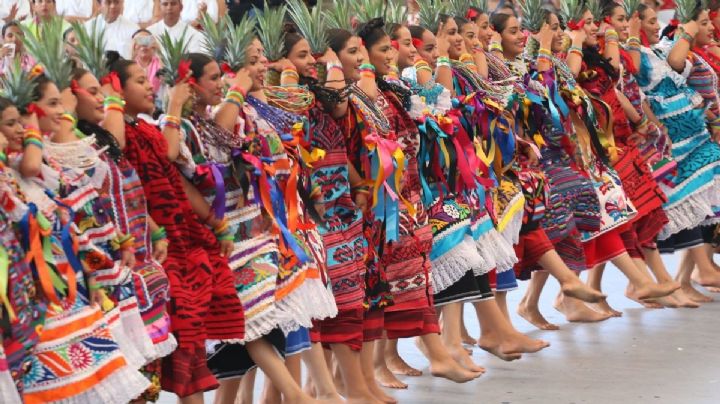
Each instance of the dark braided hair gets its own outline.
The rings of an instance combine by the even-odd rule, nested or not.
[[[616,80],[619,76],[619,72],[611,65],[610,60],[601,55],[598,46],[590,46],[583,49],[583,60],[589,68],[598,68],[604,70],[607,75]]]

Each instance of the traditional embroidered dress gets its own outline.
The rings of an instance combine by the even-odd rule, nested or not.
[[[720,147],[711,140],[705,122],[702,96],[686,85],[686,78],[693,66],[688,60],[684,73],[680,74],[671,69],[665,60],[673,44],[668,41],[663,41],[652,49],[643,47],[641,51],[641,63],[636,78],[657,118],[665,125],[672,141],[672,154],[677,164],[677,173],[670,178],[671,186],[660,184],[669,199],[664,206],[669,221],[659,236],[663,243],[666,249],[691,247],[700,244],[703,240],[699,225],[711,223],[714,215],[714,207],[720,205],[720,194],[716,191],[720,180]],[[672,235],[684,230],[692,232],[672,240]]]
[[[156,223],[166,229],[169,243],[167,260],[163,264],[170,283],[170,298],[168,309],[171,320],[171,330],[178,342],[178,348],[168,357],[163,360],[161,387],[182,397],[217,387],[217,382],[207,367],[205,345],[207,339],[240,342],[244,336],[243,311],[235,290],[232,274],[225,260],[219,257],[218,248],[210,250],[203,248],[214,240],[214,235],[199,222],[183,190],[181,176],[175,165],[167,158],[167,143],[158,129],[140,120],[126,124],[126,145],[123,151],[127,159],[135,168],[141,180],[146,195],[149,213]]]
[[[177,342],[170,332],[170,319],[165,308],[168,301],[168,280],[161,265],[152,259],[152,247],[149,230],[147,207],[144,192],[136,171],[123,155],[113,135],[97,125],[80,120],[77,127],[84,133],[95,135],[96,142],[95,147],[105,151],[100,156],[108,166],[108,186],[112,203],[112,209],[115,225],[120,232],[134,237],[135,264],[132,277],[139,310],[147,332],[154,346],[158,359],[168,355],[177,347]],[[140,369],[154,385],[144,393],[143,397],[149,401],[157,401],[160,391],[160,361],[156,360]]]
[[[117,344],[101,311],[89,303],[89,293],[79,258],[83,258],[91,271],[96,268],[88,253],[98,248],[89,243],[80,243],[81,257],[76,256],[70,207],[83,199],[64,199],[57,202],[49,197],[40,181],[23,179],[14,171],[8,170],[22,193],[21,198],[15,201],[18,210],[25,212],[18,223],[23,239],[23,246],[30,260],[42,298],[47,304],[43,320],[32,325],[42,324],[42,332],[37,343],[24,364],[23,385],[23,398],[26,403],[56,402],[81,403],[95,403],[99,402],[122,403],[133,399],[141,394],[150,384],[138,371],[129,367]],[[90,201],[97,196],[90,192],[85,194],[85,202]],[[50,249],[51,254],[43,254],[41,249]],[[67,189],[72,189],[72,182],[66,182]],[[45,173],[50,174],[50,170],[46,168]]]
[[[398,142],[407,161],[401,180],[400,196],[404,199],[399,206],[397,217],[387,217],[386,220],[397,220],[399,227],[398,237],[395,241],[387,232],[382,235],[382,252],[379,257],[379,265],[385,269],[393,298],[394,304],[385,309],[385,326],[387,337],[391,339],[405,338],[432,333],[438,333],[439,329],[432,303],[432,288],[430,282],[430,253],[432,246],[432,233],[427,214],[421,200],[422,189],[420,181],[417,157],[420,144],[418,129],[395,94],[390,91],[380,91],[376,102],[379,109],[384,111],[391,126],[391,132],[381,134],[389,139]]]

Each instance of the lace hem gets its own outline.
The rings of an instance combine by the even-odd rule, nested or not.
[[[321,320],[327,318],[337,316],[337,307],[333,295],[322,282],[320,279],[312,278],[306,278],[301,285],[284,298],[276,302],[276,306],[278,310],[279,326],[286,335],[291,332],[295,331],[301,327],[312,328],[312,320]]]
[[[177,348],[178,344],[176,338],[172,334],[168,334],[167,338],[165,340],[158,343],[154,344],[154,347],[157,353],[157,358],[163,358],[170,355]]]
[[[717,191],[720,186],[720,179],[716,178],[714,180],[697,190],[691,195],[677,202],[671,206],[664,206],[663,208],[669,220],[658,236],[658,240],[664,240],[668,238],[672,235],[682,230],[694,228],[704,223],[710,217],[714,217],[714,213],[712,207],[720,205],[720,192]],[[660,186],[666,193],[672,190],[663,184]]]
[[[490,262],[494,262],[494,267],[499,273],[511,270],[518,260],[512,245],[496,230],[492,227],[476,244],[479,253]]]
[[[272,304],[266,309],[257,315],[253,315],[245,318],[245,336],[243,340],[243,343],[254,341],[268,334],[278,326],[278,320],[276,310]]]
[[[466,240],[463,240],[452,249],[432,262],[431,280],[433,289],[433,293],[439,293],[451,286],[461,279],[467,272],[483,266],[484,260],[479,254],[475,246]]]
[[[4,404],[22,404],[22,401],[15,385],[9,372],[5,371],[0,373],[0,402]]]
[[[120,303],[120,308],[121,312],[120,317],[125,333],[133,342],[135,347],[138,351],[145,359],[145,365],[160,357],[147,331],[138,308],[136,299],[129,299]]]
[[[124,356],[128,366],[134,369],[138,369],[145,364],[145,359],[141,352],[136,347],[134,343],[124,329],[121,317],[120,308],[117,306],[111,310],[103,314],[104,318],[107,322],[108,327],[113,340],[118,346],[119,351]]]

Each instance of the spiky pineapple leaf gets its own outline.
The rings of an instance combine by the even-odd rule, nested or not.
[[[571,21],[578,23],[581,20],[586,8],[583,0],[562,0],[560,3],[560,14],[563,20],[566,24]]]
[[[448,4],[446,1],[438,0],[416,0],[419,7],[418,16],[419,25],[429,30],[434,33],[437,33],[441,19],[441,15],[448,15]]]
[[[285,34],[283,30],[283,26],[286,12],[286,7],[283,5],[277,7],[271,8],[265,0],[264,6],[263,10],[256,10],[258,25],[258,36],[265,50],[266,57],[271,61],[276,61],[283,57],[283,51]]]
[[[698,8],[702,9],[706,8],[706,2],[704,1],[697,2],[696,0],[675,0],[676,10],[675,17],[682,25],[691,21],[695,15]]]
[[[246,14],[237,24],[233,24],[230,20],[229,32],[225,52],[225,60],[234,72],[238,70],[245,64],[247,49],[254,37],[254,30],[256,22],[255,18]]]
[[[203,29],[202,31],[203,37],[202,44],[203,52],[209,56],[213,57],[217,57],[219,52],[223,47],[225,41],[229,33],[231,21],[230,17],[227,15],[219,19],[216,23],[208,13],[202,13],[200,22]]]
[[[470,0],[471,6],[483,12],[484,13],[488,13],[488,1],[486,0]]]
[[[88,70],[98,79],[104,77],[108,72],[105,53],[105,30],[98,26],[96,18],[89,27],[77,21],[71,22],[72,28],[76,36],[78,43],[74,48],[78,58]]]
[[[354,3],[354,10],[357,17],[359,23],[365,23],[373,19],[378,18],[383,18],[385,15],[385,0],[360,0]]]
[[[64,31],[63,32],[64,20],[60,17],[54,17],[40,24],[38,37],[28,26],[21,24],[21,28],[23,31],[23,44],[28,52],[45,71],[45,74],[61,91],[70,86],[72,71],[72,64],[67,62],[67,55],[65,49],[63,37]]]
[[[187,52],[189,42],[187,39],[187,27],[178,39],[174,40],[167,31],[163,32],[159,37],[160,47],[160,60],[163,66],[163,74],[164,80],[169,86],[173,86],[176,82],[178,78],[178,69]]]
[[[311,11],[303,0],[287,0],[288,12],[301,34],[307,41],[308,41],[312,54],[324,54],[327,49],[328,45],[327,27],[325,21],[320,5],[316,5]]]
[[[467,12],[472,5],[472,0],[449,0],[448,5],[449,3],[449,10],[451,15],[455,17],[459,17],[464,18],[467,14]]]
[[[627,17],[630,18],[637,11],[639,7],[642,2],[641,0],[624,0],[622,4],[623,7]]]
[[[602,16],[603,10],[600,0],[586,0],[586,8],[589,10],[593,17],[594,21],[600,21],[602,20]]]
[[[351,32],[353,32],[352,19],[354,8],[349,0],[333,0],[331,6],[322,10],[322,12],[327,21],[326,22],[328,28],[340,29],[344,29]]]
[[[386,32],[390,35],[391,33],[391,29],[397,24],[401,25],[407,23],[407,8],[405,5],[405,1],[401,0],[388,0],[387,6],[385,14],[385,28]]]
[[[545,12],[543,8],[543,0],[520,0],[519,3],[523,17],[521,23],[521,27],[533,33],[539,32],[545,21],[544,16],[545,16]]]
[[[28,105],[33,101],[33,93],[37,85],[35,80],[33,80],[29,77],[29,73],[23,70],[20,59],[15,59],[9,70],[6,70],[5,74],[0,76],[0,96],[8,99],[17,107],[20,112],[24,114]]]

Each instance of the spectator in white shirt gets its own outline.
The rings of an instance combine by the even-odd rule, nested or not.
[[[183,4],[181,0],[160,0],[160,11],[163,19],[147,28],[157,39],[165,32],[168,32],[171,38],[177,40],[185,33],[185,38],[188,43],[187,52],[202,52],[202,34],[187,23],[180,20],[180,16],[183,9]]]
[[[92,24],[96,23],[98,29],[105,29],[105,49],[116,51],[124,58],[129,60],[132,56],[132,36],[140,27],[135,23],[122,16],[124,4],[124,0],[99,0],[101,14],[85,23],[88,30],[92,30]]]
[[[137,23],[141,28],[145,28],[152,24],[160,19],[159,0],[132,0],[127,2],[126,2],[124,10],[124,17],[133,22]]]
[[[15,20],[21,21],[31,17],[30,10],[30,0],[0,0],[0,19],[4,21],[5,24]]]
[[[192,25],[199,21],[199,17],[203,11],[209,14],[216,23],[218,20],[219,16],[224,15],[226,10],[225,1],[223,0],[183,0],[184,6],[181,16],[182,20]]]
[[[57,4],[56,6],[58,14],[63,16],[68,21],[85,21],[91,18],[97,14],[97,3],[93,0],[57,0]]]

